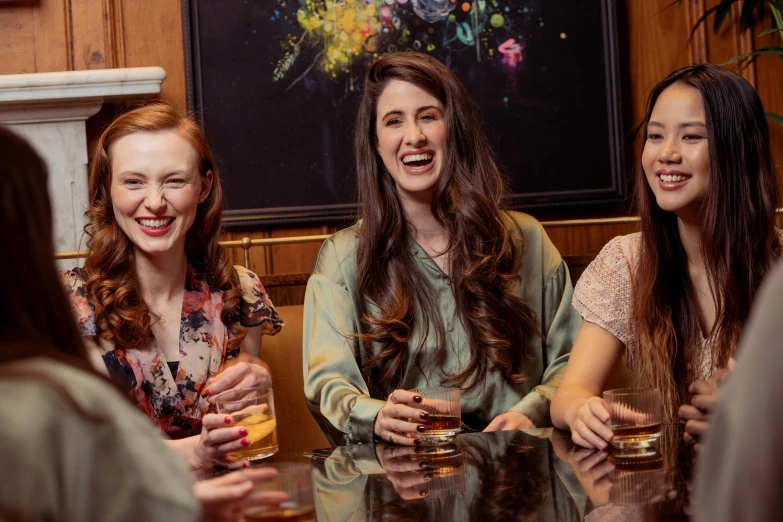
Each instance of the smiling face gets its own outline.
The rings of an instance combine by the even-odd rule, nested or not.
[[[431,200],[433,189],[441,173],[446,145],[446,122],[444,118],[444,106],[437,98],[411,83],[396,80],[389,83],[379,98],[376,115],[376,143],[377,151],[395,182],[398,193],[403,200]]]
[[[210,170],[203,178],[199,173],[197,156],[193,147],[177,132],[173,130],[160,132],[137,132],[118,139],[109,149],[111,161],[111,196],[115,220],[137,249],[151,256],[162,254],[173,250],[184,251],[186,234],[195,221],[198,204],[206,198],[210,191],[213,176]]]
[[[674,84],[665,89],[657,99],[647,126],[647,136],[642,155],[642,164],[647,181],[655,196],[658,206],[664,210],[673,212],[680,216],[695,217],[708,193],[710,174],[709,145],[703,101],[700,93],[697,89],[681,84]]]

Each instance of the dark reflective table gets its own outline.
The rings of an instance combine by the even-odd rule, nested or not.
[[[274,461],[310,460],[314,467],[313,480],[317,516],[320,522],[345,521],[481,521],[669,521],[688,520],[688,498],[692,454],[690,446],[682,445],[680,427],[674,426],[666,429],[659,442],[660,453],[651,458],[625,460],[604,452],[584,450],[573,445],[569,434],[552,429],[540,430],[461,434],[451,445],[434,448],[410,448],[379,443],[348,446],[302,454],[277,454]]]

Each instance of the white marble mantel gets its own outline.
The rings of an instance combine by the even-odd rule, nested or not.
[[[166,72],[160,67],[130,68],[8,75],[0,75],[0,123],[29,140],[46,162],[49,172],[49,190],[53,205],[55,228],[55,248],[59,251],[74,251],[84,247],[82,240],[84,216],[88,200],[87,185],[87,141],[85,123],[88,118],[98,112],[104,103],[147,97],[159,94]],[[66,261],[61,266],[73,266],[74,261]]]

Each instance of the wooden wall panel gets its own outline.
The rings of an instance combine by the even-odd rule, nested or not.
[[[70,0],[70,7],[71,45],[72,70],[103,69],[107,67],[107,44],[104,31],[104,0]]]
[[[36,58],[35,54],[35,44],[34,7],[9,7],[0,12],[0,70],[0,74],[12,74],[36,72],[35,67]]]
[[[643,118],[646,100],[650,90],[655,84],[675,69],[691,64],[687,42],[689,29],[686,19],[686,11],[684,7],[670,6],[671,0],[625,0],[627,15],[629,63],[627,64],[630,77],[630,100],[634,119],[633,123],[640,123]]]
[[[124,41],[125,67],[156,66],[163,67],[167,73],[167,77],[162,86],[161,96],[183,108],[187,105],[181,6],[180,0],[122,0],[122,17]]]
[[[562,256],[573,256],[596,255],[608,241],[619,235],[625,235],[638,231],[638,224],[615,224],[609,225],[574,226],[545,228],[547,234],[558,249]]]
[[[67,0],[41,2],[40,8],[32,9],[36,51],[34,72],[54,72],[72,69],[71,54],[71,46],[70,15],[68,7],[71,1]]]
[[[64,0],[56,1],[52,0],[37,5],[23,5],[0,7],[0,74],[15,74],[69,70],[70,47],[68,37],[67,7]]]
[[[766,111],[783,115],[783,60],[775,56],[765,56],[758,58],[756,66],[757,89],[764,103]],[[783,126],[770,121],[770,135],[772,147],[773,160],[778,164],[783,163]],[[771,36],[756,39],[756,49],[772,45],[781,45],[779,40],[773,40]],[[783,174],[783,166],[777,168],[779,179]],[[782,192],[783,190],[783,181],[780,182]],[[783,204],[783,198],[780,203]]]

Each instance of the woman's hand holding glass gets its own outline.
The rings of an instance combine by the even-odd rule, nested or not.
[[[209,397],[207,399],[210,404],[215,404],[214,396],[227,390],[248,388],[267,387],[272,387],[272,379],[267,369],[255,363],[242,361],[232,365],[210,378],[207,382],[203,393]]]
[[[427,412],[415,407],[423,401],[421,396],[406,390],[395,390],[387,399],[386,403],[377,414],[374,424],[373,432],[377,437],[392,444],[413,446],[421,444],[421,439],[417,437],[418,434],[424,432],[426,428],[424,424],[409,421],[409,419],[416,419],[426,423],[430,417]]]
[[[578,445],[587,448],[606,449],[608,444],[613,439],[613,432],[606,424],[610,419],[610,415],[602,397],[590,397],[581,404],[572,415],[570,426],[573,442]]]
[[[276,505],[287,500],[288,496],[284,492],[253,491],[255,483],[272,480],[278,474],[275,469],[265,467],[248,469],[230,473],[221,477],[199,481],[194,484],[194,493],[202,508],[202,521],[207,522],[238,522],[244,519],[243,511],[246,504],[255,506],[262,505]]]
[[[244,461],[232,461],[227,458],[227,454],[249,445],[248,432],[244,426],[232,426],[232,420],[230,416],[222,414],[206,414],[202,421],[202,433],[197,437],[193,437],[194,443],[191,453],[191,468],[196,469],[202,469],[218,465],[228,466],[234,468],[246,465]]]

